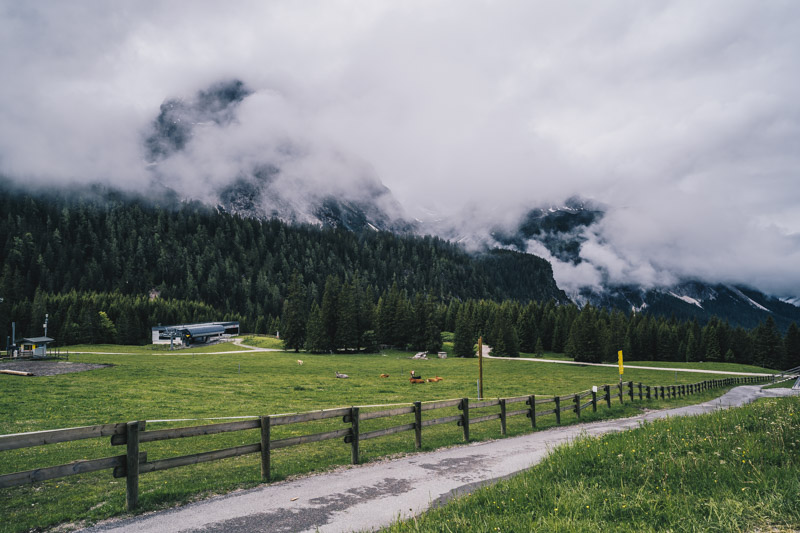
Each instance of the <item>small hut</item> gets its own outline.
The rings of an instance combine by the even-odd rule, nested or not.
[[[46,357],[47,353],[47,344],[54,342],[54,338],[45,337],[25,338],[21,339],[21,346],[20,355],[24,357],[26,356],[39,357]]]

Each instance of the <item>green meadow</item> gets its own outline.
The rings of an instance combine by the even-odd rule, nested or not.
[[[386,405],[477,396],[478,360],[457,358],[413,360],[410,353],[397,351],[369,354],[319,355],[283,352],[214,353],[241,349],[236,345],[169,351],[132,347],[70,347],[70,362],[111,364],[103,369],[52,376],[23,377],[0,375],[0,434],[5,434],[147,419],[147,430],[205,424],[229,417],[249,417],[349,406],[363,406],[362,413]],[[109,470],[0,490],[0,531],[23,531],[69,522],[89,522],[124,513],[125,479],[114,479]],[[140,482],[140,511],[147,511],[261,483],[258,454],[141,475]],[[485,397],[566,395],[619,380],[616,368],[486,359],[483,364]],[[0,475],[73,461],[124,454],[124,447],[111,447],[109,437],[0,452]],[[339,439],[275,450],[272,459],[274,481],[350,463],[350,447]],[[142,444],[149,461],[259,442],[258,429],[224,434]],[[584,413],[584,420],[633,415],[644,406],[651,409],[701,401],[722,393],[720,389],[687,398],[638,402],[599,408],[597,413]],[[389,455],[415,452],[413,431],[361,442],[362,463]],[[623,379],[653,385],[687,384],[723,376],[627,368]],[[461,430],[455,423],[423,429],[423,451],[463,442]],[[349,427],[339,419],[274,427],[273,440]],[[471,426],[471,439],[501,438],[497,421]],[[410,416],[361,422],[361,432],[414,422]],[[530,420],[522,416],[509,419],[508,436],[530,431]],[[411,369],[425,377],[441,376],[441,382],[413,385],[407,380]],[[246,338],[244,343],[274,348],[277,340]],[[426,411],[426,418],[436,418],[458,413],[456,409]],[[539,428],[555,424],[553,416],[536,421]],[[574,413],[563,413],[562,423],[576,423]],[[118,354],[76,354],[90,349]],[[349,379],[336,379],[335,372],[349,374]]]

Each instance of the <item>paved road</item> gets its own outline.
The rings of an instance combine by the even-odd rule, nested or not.
[[[110,521],[84,531],[95,532],[145,533],[186,532],[336,532],[369,531],[388,525],[399,517],[405,518],[422,513],[433,504],[526,469],[542,460],[553,447],[571,440],[583,433],[595,435],[636,428],[644,421],[673,416],[693,415],[745,404],[762,397],[793,394],[790,389],[762,389],[758,386],[739,386],[717,399],[703,404],[647,413],[638,417],[554,428],[517,437],[456,447],[412,455],[399,459],[374,463],[272,484],[209,499],[170,510],[152,513],[132,518]]]

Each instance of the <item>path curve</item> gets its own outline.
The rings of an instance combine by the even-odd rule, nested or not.
[[[421,514],[434,504],[527,469],[541,461],[553,447],[569,442],[581,434],[596,435],[636,428],[646,421],[673,416],[694,415],[742,405],[763,397],[784,396],[799,392],[788,389],[763,389],[759,386],[739,386],[715,400],[701,404],[646,413],[635,417],[559,427],[510,438],[448,448],[334,471],[266,485],[236,492],[168,510],[149,513],[137,517],[109,520],[83,532],[154,533],[201,531],[205,533],[220,532],[309,532],[334,533],[371,530],[386,526],[395,520]]]

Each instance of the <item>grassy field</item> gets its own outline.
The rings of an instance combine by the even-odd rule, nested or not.
[[[791,389],[794,385],[796,381],[796,379],[791,379],[783,381],[770,385],[769,385],[764,388],[787,388]]]
[[[148,429],[210,423],[210,418],[266,415],[354,405],[363,406],[466,397],[476,398],[477,360],[460,358],[412,360],[409,353],[393,351],[367,355],[319,355],[276,352],[229,353],[225,354],[153,351],[139,348],[107,347],[124,355],[72,354],[69,361],[112,364],[111,367],[86,372],[28,378],[0,374],[0,434],[148,419]],[[71,477],[0,491],[0,531],[21,531],[76,520],[96,520],[124,512],[125,483],[106,472]],[[139,482],[143,512],[211,494],[260,483],[258,454],[143,475]],[[617,369],[488,359],[484,363],[485,397],[567,394],[618,380]],[[123,448],[110,446],[108,437],[0,453],[0,474],[124,453]],[[337,440],[277,450],[273,456],[273,479],[279,479],[349,463],[349,446]],[[151,460],[259,442],[258,430],[143,444]],[[362,442],[362,462],[390,454],[414,452],[413,432]],[[461,431],[455,424],[426,429],[423,433],[423,450],[461,442]],[[274,428],[273,439],[345,428],[339,419]],[[625,379],[655,385],[675,384],[674,371],[626,370]],[[630,415],[640,409],[637,405],[616,406],[602,409],[586,419]],[[471,428],[472,439],[499,438],[499,427],[489,423]],[[411,369],[425,377],[442,376],[442,382],[411,385],[407,378]],[[509,436],[530,430],[529,420],[519,417],[509,420]],[[361,425],[362,432],[413,420],[373,420]],[[691,383],[720,376],[677,373],[678,383]],[[703,400],[702,395],[683,400],[646,403],[649,408]],[[334,378],[335,371],[350,375],[348,380]],[[574,421],[574,414],[563,414],[565,424]],[[555,422],[543,418],[541,428]],[[436,417],[458,413],[436,412]],[[378,378],[382,372],[391,375],[388,379]]]
[[[207,353],[233,351],[240,351],[245,349],[231,342],[224,342],[206,345],[202,344],[185,347],[176,342],[174,350],[170,350],[169,344],[154,344],[139,346],[116,345],[110,344],[76,345],[60,348],[62,353],[68,352],[71,354],[76,352],[87,353],[119,353],[126,354],[149,353],[159,353],[163,354],[176,353]]]
[[[650,423],[637,430],[598,437],[585,437],[570,445],[557,448],[545,461],[524,473],[490,487],[481,489],[410,521],[394,524],[386,532],[475,532],[566,531],[575,532],[620,531],[629,532],[674,531],[678,532],[797,531],[800,522],[800,397],[763,400],[748,406],[698,417],[669,419]]]
[[[242,343],[246,345],[262,348],[275,349],[283,350],[283,340],[272,336],[258,335],[249,335],[242,338]]]

